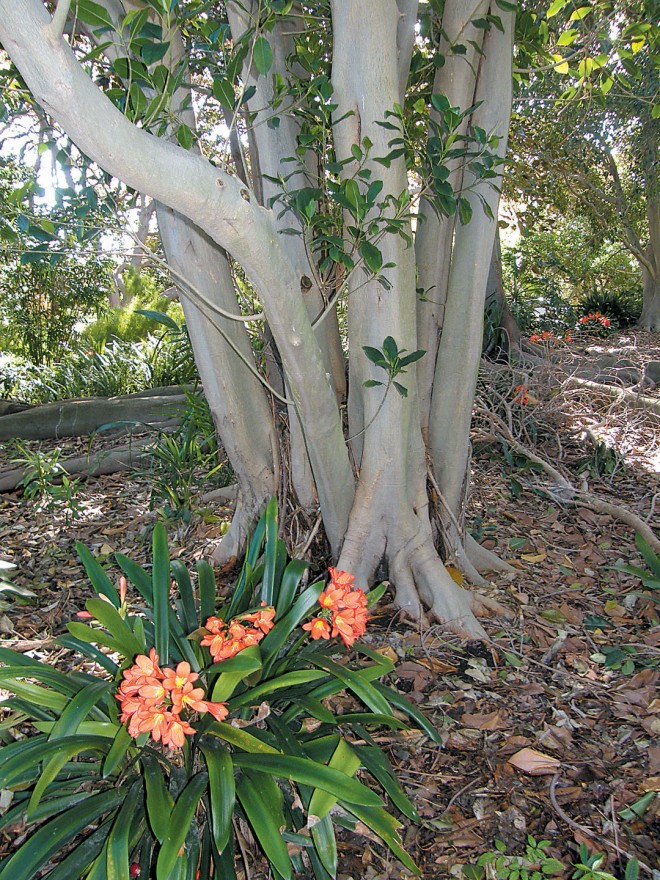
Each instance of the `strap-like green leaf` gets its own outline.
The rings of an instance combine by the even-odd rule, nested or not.
[[[289,612],[280,620],[274,626],[261,643],[261,649],[265,667],[273,661],[286,642],[292,632],[317,603],[318,598],[325,586],[321,581],[309,586],[298,598]]]
[[[380,783],[398,809],[412,821],[419,822],[421,818],[399,784],[384,754],[377,746],[354,746],[355,751],[364,766]]]
[[[107,839],[106,850],[106,880],[129,880],[129,844],[134,816],[142,791],[141,783],[134,783],[117,814]]]
[[[231,700],[230,707],[232,711],[238,707],[254,703],[266,694],[272,693],[278,690],[295,687],[297,685],[319,680],[326,677],[325,673],[321,672],[306,670],[300,670],[291,672],[267,681],[247,690],[246,692]]]
[[[169,622],[170,563],[166,529],[160,522],[155,525],[153,536],[153,561],[152,576],[155,641],[156,652],[162,665],[166,665],[169,661]]]
[[[276,606],[276,619],[279,619],[289,611],[304,572],[309,568],[309,563],[296,559],[289,562],[283,574]]]
[[[116,589],[108,576],[96,558],[94,557],[86,546],[80,542],[76,542],[75,546],[79,557],[81,560],[92,585],[98,594],[106,596],[115,608],[120,608],[120,599]]]
[[[257,737],[240,728],[236,728],[227,723],[215,723],[209,728],[208,733],[218,737],[250,754],[271,755],[279,755],[279,751]]]
[[[402,847],[398,831],[400,825],[385,809],[352,804],[341,804],[351,813],[379,836],[404,866],[419,876],[421,873],[406,851]]]
[[[86,871],[102,850],[105,844],[112,822],[108,820],[100,825],[97,829],[83,838],[65,858],[58,862],[58,864],[47,876],[49,880],[73,880],[85,875]]]
[[[386,715],[392,715],[391,709],[386,699],[366,680],[352,671],[325,657],[312,656],[310,659],[312,663],[329,672],[339,680],[361,700],[374,712]]]
[[[311,830],[311,834],[317,854],[325,870],[334,878],[337,872],[337,847],[333,824],[329,815],[325,815],[318,823],[312,825]]]
[[[355,751],[344,740],[340,739],[328,764],[332,768],[340,771],[352,778],[359,768],[361,762]],[[338,799],[334,792],[330,793],[325,790],[317,788],[312,796],[309,806],[309,813],[320,818],[325,818]]]
[[[181,619],[185,633],[191,633],[199,627],[200,623],[197,618],[197,611],[190,576],[184,564],[179,560],[172,560],[171,565],[171,570],[177,584],[179,590],[181,605]]]
[[[121,725],[116,731],[113,743],[108,752],[104,761],[102,771],[103,778],[107,778],[112,775],[133,743],[133,739],[124,725]]]
[[[198,578],[198,584],[200,603],[200,625],[204,625],[208,618],[215,614],[216,590],[215,576],[213,570],[209,564],[203,560],[196,563],[196,567]]]
[[[277,532],[278,528],[277,515],[277,502],[274,496],[267,505],[265,514],[266,530],[266,540],[264,550],[264,570],[259,597],[267,606],[271,606],[276,602],[275,589],[275,575],[277,563],[278,547]]]
[[[202,772],[192,777],[179,796],[172,811],[157,862],[156,873],[156,880],[168,880],[175,866],[179,852],[184,842],[199,802],[208,784],[208,773]]]
[[[440,745],[443,744],[441,735],[437,728],[428,720],[424,714],[407,700],[404,696],[393,689],[379,682],[374,682],[373,687],[383,694],[390,703],[396,708],[402,711],[434,742]]]
[[[212,832],[217,850],[222,851],[228,844],[231,834],[231,826],[235,803],[235,784],[232,758],[227,748],[215,739],[211,737],[205,737],[200,740],[200,748],[205,758],[209,779],[209,790],[211,813]]]
[[[162,843],[168,830],[171,814],[174,807],[174,801],[167,788],[159,762],[154,757],[144,753],[140,760],[145,782],[146,794],[146,811],[149,824],[157,840]]]
[[[69,741],[76,733],[81,723],[87,716],[91,708],[97,703],[101,696],[110,689],[112,684],[100,681],[88,686],[78,693],[69,704],[55,724],[49,736],[49,743],[61,741],[62,747],[45,762],[39,779],[32,793],[27,810],[28,818],[32,819],[32,814],[49,784],[54,780],[64,765],[77,751],[69,753],[68,749]]]
[[[357,780],[336,769],[308,759],[275,753],[277,754],[235,754],[233,758],[235,765],[254,769],[321,789],[342,800],[372,806],[379,806],[383,803],[376,794]]]
[[[91,796],[76,807],[58,816],[37,830],[11,857],[4,865],[0,874],[0,880],[34,880],[40,867],[54,855],[59,852],[87,826],[94,823],[99,817],[116,807],[123,799],[126,793],[126,789],[112,790]]]
[[[138,641],[130,627],[113,606],[101,599],[89,599],[86,604],[87,609],[99,623],[106,627],[111,636],[121,648],[121,653],[127,658],[131,659],[137,655],[146,653],[146,645]]]
[[[76,638],[70,634],[64,634],[55,639],[56,643],[71,650],[77,651],[92,660],[114,676],[117,672],[119,668],[108,656],[93,645],[84,642]]]
[[[286,880],[292,880],[292,867],[288,852],[287,847],[281,836],[280,829],[284,822],[283,815],[280,821],[281,808],[276,812],[278,804],[274,803],[271,790],[271,798],[264,797],[265,781],[261,779],[260,774],[254,774],[254,778],[264,783],[258,787],[256,782],[244,775],[239,780],[237,786],[237,793],[242,807],[259,843],[272,866]]]
[[[0,670],[0,678],[3,683],[3,687],[20,697],[38,706],[46,707],[59,712],[63,710],[69,702],[69,698],[63,695],[50,690],[20,679],[2,675],[3,670]]]

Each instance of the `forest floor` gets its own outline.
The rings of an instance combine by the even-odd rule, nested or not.
[[[628,509],[654,528],[660,526],[660,416],[566,379],[587,363],[599,380],[609,360],[660,361],[659,335],[629,333],[581,344],[580,353],[533,359],[511,373],[494,366],[486,369],[474,438],[473,483],[467,524],[475,536],[509,561],[516,572],[492,578],[486,592],[511,610],[510,620],[485,620],[489,642],[466,642],[438,626],[422,629],[400,619],[387,603],[377,608],[369,630],[372,641],[391,655],[396,667],[391,682],[428,714],[442,732],[442,747],[413,730],[404,734],[386,733],[380,739],[423,820],[402,828],[405,844],[427,880],[461,875],[461,868],[501,845],[508,855],[524,856],[529,837],[550,842],[547,854],[563,862],[570,878],[581,844],[605,857],[601,868],[621,878],[631,857],[638,859],[641,877],[660,877],[660,633],[658,606],[636,577],[611,568],[619,562],[642,565],[632,525],[573,500],[520,450],[525,446],[596,497]],[[19,566],[13,581],[36,595],[25,604],[6,605],[0,612],[0,642],[57,665],[66,653],[51,642],[92,594],[73,545],[79,539],[106,561],[117,550],[144,564],[150,556],[149,535],[157,514],[150,506],[150,474],[126,473],[87,480],[76,489],[77,517],[58,504],[49,512],[16,492],[0,495],[0,557]],[[172,555],[190,565],[207,553],[230,509],[200,501],[190,523],[168,526]],[[341,880],[379,880],[409,876],[399,863],[367,836],[341,840],[340,875]],[[254,880],[266,876],[253,850],[248,849],[249,873],[237,862],[238,875]],[[70,455],[86,448],[87,439],[41,445]],[[22,839],[21,828],[0,835],[0,854]],[[0,467],[8,465],[12,450],[0,451]],[[495,423],[485,414],[497,404],[500,421]],[[643,390],[650,399],[660,400],[658,387]],[[538,858],[530,853],[524,865],[538,867]]]

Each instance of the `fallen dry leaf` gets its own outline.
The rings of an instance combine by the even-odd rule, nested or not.
[[[553,775],[561,768],[561,761],[531,748],[523,748],[508,759],[508,763],[520,770],[531,775]]]

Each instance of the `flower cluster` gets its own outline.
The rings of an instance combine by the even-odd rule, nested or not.
[[[365,634],[368,615],[366,594],[360,589],[354,587],[354,577],[348,573],[329,567],[331,581],[327,589],[320,594],[318,601],[323,611],[301,627],[309,632],[312,639],[326,639],[339,635],[347,647],[351,646],[357,638]]]
[[[193,687],[199,675],[192,671],[188,663],[180,662],[175,669],[158,667],[159,659],[153,647],[148,655],[136,655],[134,665],[123,672],[123,680],[115,697],[119,700],[122,712],[120,719],[122,723],[128,723],[128,731],[134,739],[143,733],[150,733],[152,739],[172,748],[183,747],[186,735],[193,735],[195,731],[183,715],[191,712],[204,713],[208,712],[218,721],[223,721],[228,715],[227,705],[204,700],[204,690],[200,687]]]
[[[581,316],[578,321],[578,329],[590,332],[594,332],[605,335],[611,328],[611,321],[601,313],[597,311]]]
[[[529,393],[527,388],[524,384],[520,384],[514,388],[514,396],[513,400],[524,405],[528,404],[530,400]]]
[[[532,333],[529,338],[530,342],[537,343],[544,342],[548,344],[556,343],[561,340],[549,331],[542,331],[540,334],[536,333]]]
[[[206,621],[205,628],[207,632],[200,644],[208,647],[215,663],[232,657],[246,648],[258,644],[274,625],[275,608],[264,606],[258,611],[241,615],[228,623],[217,617],[211,617]]]

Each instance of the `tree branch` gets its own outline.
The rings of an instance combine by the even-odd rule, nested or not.
[[[71,0],[58,0],[57,4],[50,23],[48,29],[51,39],[55,40],[59,40],[63,35],[71,3]]]

